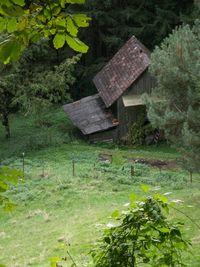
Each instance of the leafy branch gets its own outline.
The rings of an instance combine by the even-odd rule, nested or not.
[[[78,52],[85,53],[88,51],[88,46],[79,39],[78,36],[79,28],[88,27],[89,25],[90,18],[84,14],[74,13],[70,5],[79,4],[83,4],[86,0],[65,0],[33,1],[16,0],[10,1],[4,1],[6,0],[0,2],[0,33],[7,32],[8,36],[0,44],[0,60],[5,64],[10,63],[8,62],[18,60],[21,54],[28,45],[37,41],[42,38],[51,38],[56,49],[62,48],[66,44],[74,50]]]

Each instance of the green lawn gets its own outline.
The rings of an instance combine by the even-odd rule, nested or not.
[[[0,155],[1,163],[22,170],[22,152],[25,152],[25,181],[18,184],[10,189],[9,195],[18,206],[11,214],[0,211],[0,262],[5,264],[9,267],[25,267],[29,266],[40,267],[50,266],[49,258],[66,254],[62,247],[62,242],[70,243],[69,250],[75,259],[78,266],[82,267],[90,258],[88,254],[93,243],[97,240],[101,233],[101,225],[109,222],[112,211],[116,209],[125,209],[124,205],[128,200],[129,194],[133,192],[140,194],[140,183],[150,184],[153,190],[160,187],[160,193],[171,192],[169,197],[173,199],[180,199],[185,202],[177,207],[192,218],[195,222],[200,224],[200,188],[199,177],[196,173],[192,186],[188,181],[188,174],[179,168],[165,169],[154,168],[146,165],[135,163],[135,174],[131,177],[132,158],[175,160],[178,156],[175,151],[164,145],[157,147],[118,147],[114,145],[90,145],[77,139],[77,132],[68,121],[62,111],[56,109],[46,114],[44,121],[49,122],[51,127],[47,127],[40,123],[40,128],[33,117],[24,118],[19,115],[12,118],[12,131],[13,135],[10,141],[5,141],[2,128],[0,128]],[[172,211],[171,215],[172,219],[183,219],[186,225],[185,234],[192,239],[193,246],[192,250],[193,254],[185,254],[185,262],[190,266],[200,266],[200,230],[186,217],[179,213]],[[103,162],[99,160],[99,154],[110,154],[114,158],[112,163]],[[73,177],[73,159],[75,163],[75,174]]]

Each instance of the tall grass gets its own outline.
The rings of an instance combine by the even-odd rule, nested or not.
[[[5,141],[2,127],[0,131],[0,153],[1,163],[22,170],[22,162],[21,153],[25,151],[25,181],[19,181],[18,186],[12,186],[8,194],[18,206],[11,214],[6,214],[0,211],[0,262],[6,263],[8,267],[25,267],[29,266],[40,267],[50,266],[49,258],[55,256],[66,256],[61,245],[62,241],[70,243],[70,251],[79,266],[83,266],[89,259],[88,253],[92,245],[100,235],[102,225],[109,221],[109,217],[113,210],[118,209],[123,210],[125,204],[128,200],[128,196],[134,192],[139,193],[139,188],[141,183],[149,184],[155,191],[159,190],[163,193],[170,193],[172,198],[184,200],[184,204],[179,207],[198,223],[200,215],[200,190],[199,177],[195,174],[193,186],[188,182],[187,174],[178,167],[170,170],[154,168],[143,164],[133,163],[133,158],[175,159],[178,155],[172,150],[166,146],[156,147],[118,147],[114,145],[90,145],[77,138],[77,133],[60,108],[48,112],[45,116],[45,122],[46,126],[38,125],[38,121],[33,117],[13,116],[11,121],[12,125],[12,137],[10,141]],[[185,234],[192,238],[194,256],[185,256],[186,263],[190,266],[200,266],[200,230],[187,218],[173,211],[170,217],[179,217],[187,225]],[[112,155],[112,162],[100,160],[100,154],[107,154]],[[73,177],[73,159],[75,163],[75,174]],[[131,172],[131,168],[134,164],[134,176]],[[49,136],[51,130],[51,139]]]

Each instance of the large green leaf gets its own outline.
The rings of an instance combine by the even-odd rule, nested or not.
[[[58,16],[55,21],[55,26],[56,24],[57,28],[64,29],[66,29],[66,19],[65,19],[60,16]]]
[[[13,5],[11,1],[7,0],[1,0],[0,3],[1,6],[5,6],[9,7]]]
[[[50,259],[51,263],[51,267],[57,267],[57,263],[62,260],[60,257],[54,257]]]
[[[84,14],[74,14],[73,17],[73,19],[75,23],[78,27],[88,27],[89,25],[89,21],[92,19],[88,17]]]
[[[52,13],[55,17],[56,16],[60,13],[61,9],[61,7],[60,6],[56,6],[52,9]]]
[[[12,18],[8,20],[7,23],[7,31],[10,33],[14,32],[16,30],[17,22],[16,18]]]
[[[67,19],[67,30],[70,34],[71,35],[74,37],[76,37],[78,33],[78,29],[75,25],[73,21],[69,16]]]
[[[84,4],[85,2],[85,0],[66,0],[66,3],[77,4]]]
[[[54,38],[53,41],[54,47],[57,49],[62,48],[64,46],[66,38],[65,40],[65,34],[57,33]]]
[[[50,10],[45,8],[43,12],[45,17],[49,20],[50,20],[52,15],[51,16],[51,11]]]
[[[24,10],[19,6],[14,6],[8,7],[6,6],[2,6],[2,11],[3,9],[4,14],[9,16],[14,17],[22,16],[24,14]]]
[[[6,25],[6,20],[4,18],[0,17],[0,33],[5,29]]]
[[[15,46],[14,42],[12,42],[8,40],[6,40],[0,47],[0,60],[5,64],[9,63],[10,62],[10,58],[12,51],[13,50]]]
[[[23,0],[12,0],[13,3],[16,4],[20,6],[24,6],[25,5],[25,1]]]
[[[66,36],[66,41],[69,46],[74,50],[78,52],[85,53],[88,51],[89,47],[84,43],[77,38],[72,38],[71,36],[67,35]]]
[[[85,2],[85,0],[59,0],[61,7],[64,8],[66,4],[84,4]]]
[[[118,219],[120,216],[120,211],[119,210],[115,210],[112,214],[111,217],[114,219]]]

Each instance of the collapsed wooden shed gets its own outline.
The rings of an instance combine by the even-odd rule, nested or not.
[[[148,69],[150,62],[150,51],[133,36],[126,43],[94,78],[93,81],[98,91],[98,94],[84,98],[76,102],[65,105],[64,109],[74,124],[76,126],[81,130],[83,134],[88,136],[91,141],[116,141],[125,137],[129,131],[129,127],[136,119],[141,110],[144,109],[144,104],[141,96],[144,93],[150,93],[153,86],[155,86],[155,79],[149,74]]]
[[[104,103],[101,98],[98,94],[92,96],[86,97],[80,100],[64,106],[64,110],[69,116],[74,123],[74,125],[78,127],[82,132],[84,135],[88,135],[93,133],[96,132],[107,130],[114,127],[118,125],[118,122],[114,117],[113,113],[107,109]]]

